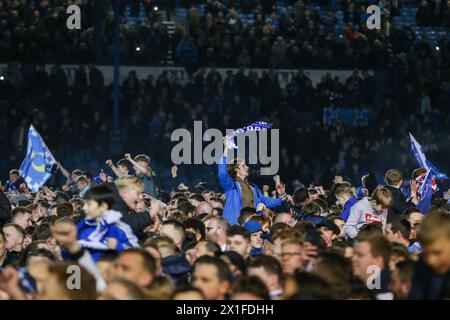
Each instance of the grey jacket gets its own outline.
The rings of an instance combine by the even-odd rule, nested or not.
[[[366,197],[359,201],[351,208],[350,213],[345,225],[345,236],[352,239],[356,237],[360,229],[363,225],[368,223],[377,222],[382,224],[384,231],[387,217],[387,210],[385,210],[380,214],[374,210],[369,202],[370,198]]]

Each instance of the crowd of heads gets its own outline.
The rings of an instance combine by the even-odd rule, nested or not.
[[[429,26],[450,28],[450,1],[440,0],[423,0],[419,1],[418,8],[416,14],[416,21],[418,26]]]
[[[94,54],[112,59],[113,14],[106,10],[95,17],[92,2],[81,1],[83,25],[93,26],[95,19],[102,18],[103,41],[94,39],[95,27],[66,33],[54,25],[65,24],[65,1],[0,0],[0,60],[9,62],[0,79],[0,91],[9,93],[0,100],[0,148],[6,156],[0,159],[2,168],[17,168],[26,150],[26,131],[32,122],[61,163],[47,186],[34,193],[16,169],[9,170],[9,179],[2,179],[0,195],[0,299],[8,299],[294,299],[366,299],[449,298],[450,220],[447,204],[449,198],[443,183],[426,210],[420,207],[419,180],[428,170],[417,168],[410,151],[408,132],[413,132],[426,148],[427,155],[440,167],[447,155],[449,116],[446,109],[450,93],[450,52],[446,36],[442,34],[437,51],[426,41],[417,40],[411,28],[398,28],[389,21],[402,10],[398,1],[389,1],[390,11],[383,13],[382,31],[368,31],[360,19],[366,4],[341,1],[345,25],[343,33],[336,32],[337,18],[332,10],[322,17],[311,1],[289,1],[293,10],[274,10],[275,1],[206,1],[204,17],[195,7],[189,10],[186,26],[178,28],[170,41],[159,17],[148,11],[149,21],[132,28],[121,19],[122,59],[125,63],[158,63],[170,46],[187,72],[186,82],[164,70],[159,76],[141,77],[133,70],[121,85],[121,132],[113,132],[112,89],[97,66],[78,65],[72,84],[59,63],[46,70],[44,65],[32,65],[37,62],[91,63]],[[280,129],[280,172],[286,187],[255,174],[243,160],[232,161],[225,172],[235,185],[250,180],[262,187],[261,198],[284,203],[274,208],[260,204],[238,208],[237,223],[227,220],[231,195],[221,188],[211,166],[173,166],[170,158],[171,132],[176,128],[191,128],[194,120],[202,120],[204,128],[237,128],[257,120],[267,121]],[[376,115],[370,122],[353,127],[340,122],[330,125],[322,123],[324,107],[356,108],[370,107]],[[316,86],[303,67],[379,67],[382,72],[355,71],[346,79],[324,75]],[[417,13],[418,25],[430,25],[436,14],[443,17],[437,25],[447,25],[446,2],[434,1],[429,12],[423,0]],[[281,87],[276,68],[299,68],[287,85]],[[151,153],[105,161],[105,154],[119,155],[117,149]],[[253,15],[253,22],[244,25],[236,10]],[[237,67],[237,71],[217,72],[218,66]],[[441,285],[439,292],[425,288]],[[260,74],[250,68],[264,68]],[[73,273],[80,275],[74,283]],[[383,172],[384,184],[378,177]]]
[[[450,269],[450,217],[446,204],[447,194],[435,193],[428,212],[421,212],[416,206],[414,191],[410,192],[411,197],[398,198],[404,189],[403,176],[400,170],[392,169],[385,174],[385,185],[370,185],[370,179],[366,176],[361,189],[336,176],[330,189],[301,187],[288,197],[276,181],[276,186],[264,188],[264,197],[284,197],[283,205],[271,209],[260,203],[255,207],[240,208],[237,225],[230,223],[224,214],[227,207],[227,192],[215,192],[206,188],[200,193],[175,187],[171,190],[158,189],[154,198],[146,193],[146,179],[125,166],[128,157],[117,161],[118,177],[104,176],[99,183],[83,175],[82,170],[74,170],[64,185],[53,189],[46,187],[40,192],[31,192],[13,169],[10,174],[10,182],[2,193],[2,228],[0,232],[0,262],[3,268],[0,278],[0,296],[4,299],[178,299],[207,300],[236,299],[403,299],[419,297],[422,283],[431,275],[445,278]],[[239,180],[239,168],[230,161],[227,173],[233,182]],[[82,290],[73,290],[71,275],[75,267],[79,274],[78,284]],[[150,171],[148,156],[138,155],[133,161],[139,160]],[[424,169],[417,169],[412,174],[411,189],[417,191],[415,178]],[[421,274],[420,263],[427,266],[426,274]],[[449,297],[445,288],[438,298]],[[405,211],[397,212],[402,205]]]
[[[399,53],[409,54],[410,45],[415,39],[415,34],[409,26],[397,26],[393,18],[401,14],[403,4],[399,1],[338,1],[334,6],[328,1],[277,1],[273,0],[255,1],[222,1],[208,0],[204,2],[189,1],[185,2],[168,1],[163,3],[175,25],[175,33],[170,36],[158,11],[154,11],[152,1],[120,1],[120,16],[121,62],[125,64],[157,64],[168,61],[168,51],[172,52],[176,62],[186,66],[190,72],[201,66],[276,68],[297,68],[301,67],[318,68],[378,68],[394,62]],[[75,2],[81,8],[82,30],[70,30],[66,28],[66,7],[73,2],[62,0],[55,1],[41,0],[1,0],[0,5],[0,34],[3,39],[0,49],[0,61],[10,61],[14,59],[29,63],[44,61],[51,63],[112,63],[114,48],[114,21],[113,2],[101,0],[99,6],[84,0]],[[417,3],[417,26],[448,26],[450,14],[448,1],[426,0]],[[382,30],[368,30],[366,24],[366,9],[369,4],[379,4],[382,8]],[[184,6],[189,9],[184,24],[178,22],[172,11],[175,6]],[[125,8],[130,7],[130,17],[138,16],[142,4],[143,19],[139,16],[136,24],[129,23],[125,16]],[[240,13],[251,16],[251,21],[243,23]],[[444,33],[441,41],[448,42]],[[342,16],[337,15],[338,9]]]
[[[4,82],[0,84],[10,94],[0,110],[0,144],[9,156],[0,160],[5,168],[16,166],[26,148],[26,131],[30,122],[38,130],[54,154],[62,162],[96,171],[103,163],[102,155],[110,152],[109,144],[117,146],[117,150],[125,148],[135,153],[152,149],[153,163],[163,173],[162,184],[170,177],[171,134],[177,128],[193,129],[193,121],[202,121],[203,128],[217,128],[223,131],[252,123],[257,119],[271,123],[280,130],[280,169],[290,187],[296,179],[305,184],[326,184],[335,175],[341,175],[353,183],[357,183],[362,175],[370,171],[375,172],[378,179],[394,160],[409,171],[414,168],[414,159],[411,155],[408,132],[412,132],[418,141],[427,147],[427,155],[440,166],[445,162],[449,115],[445,112],[450,91],[448,69],[418,68],[432,61],[426,55],[419,59],[396,65],[392,76],[376,77],[365,71],[355,71],[348,79],[325,75],[315,86],[306,70],[300,69],[283,88],[276,70],[265,71],[260,75],[245,69],[221,75],[216,69],[201,69],[183,82],[179,77],[163,71],[158,77],[140,78],[136,72],[131,72],[122,84],[120,107],[121,129],[120,136],[113,136],[112,85],[106,84],[102,72],[94,66],[78,66],[73,84],[69,84],[67,76],[61,66],[54,66],[49,73],[41,65],[36,68],[24,65],[12,64],[6,69]],[[331,124],[323,123],[324,108],[359,108],[364,106],[373,111],[375,117],[355,127],[340,121]],[[188,183],[193,183],[194,177],[215,184],[215,175],[206,167],[180,166]],[[380,81],[392,83],[389,89],[382,88]],[[381,156],[389,161],[377,161]]]

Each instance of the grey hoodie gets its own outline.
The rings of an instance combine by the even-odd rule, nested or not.
[[[375,222],[382,223],[383,231],[385,228],[387,216],[387,210],[385,210],[380,214],[374,210],[369,202],[370,198],[365,197],[352,206],[350,213],[345,225],[345,236],[352,239],[356,237],[358,233],[360,228],[365,224]]]

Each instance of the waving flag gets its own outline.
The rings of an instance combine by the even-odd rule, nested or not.
[[[233,138],[239,134],[244,133],[251,131],[257,131],[264,130],[272,128],[272,125],[267,123],[263,121],[258,121],[248,126],[240,128],[235,130],[231,133],[227,135],[226,143],[228,148],[232,148],[236,149],[238,148],[235,143],[234,144]]]
[[[42,138],[33,126],[32,124],[29,129],[28,136],[27,154],[19,170],[20,174],[25,180],[28,186],[33,192],[37,192],[42,185],[50,178],[52,166],[56,161],[44,142]]]
[[[436,168],[431,162],[426,159],[425,155],[421,146],[415,139],[411,133],[410,132],[411,145],[412,151],[420,167],[421,167],[425,168],[431,172],[431,177],[432,177],[443,180],[445,179],[449,179],[449,177]]]

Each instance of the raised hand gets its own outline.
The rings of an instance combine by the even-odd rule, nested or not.
[[[286,188],[284,183],[280,183],[276,185],[276,190],[278,194],[278,195],[282,196],[280,195],[285,195],[286,191],[285,192]]]
[[[107,238],[107,247],[112,250],[115,250],[117,247],[118,243],[117,239],[113,238]]]
[[[0,289],[6,292],[10,299],[19,300],[27,299],[26,298],[19,286],[19,282],[20,278],[19,274],[17,270],[10,266],[6,266],[0,274]]]
[[[153,221],[159,221],[159,219],[158,214],[161,208],[161,204],[160,201],[154,198],[151,198],[151,204],[150,215]]]
[[[419,203],[420,197],[418,193],[419,187],[418,183],[415,181],[411,180],[410,182],[411,192],[411,202],[415,204],[416,205]]]
[[[266,209],[266,207],[263,203],[259,203],[256,209],[256,211],[261,211],[265,209]]]
[[[288,202],[292,204],[293,204],[293,199],[291,195],[288,195],[286,194],[280,198],[284,199],[282,200]]]
[[[318,186],[314,188],[319,194],[320,195],[324,195],[325,193],[325,192],[322,186]]]
[[[113,161],[109,159],[107,161],[106,159],[106,163],[105,161],[106,165],[108,165],[110,167],[114,166],[113,165]]]
[[[335,184],[339,184],[343,183],[343,177],[341,176],[335,176],[333,182]]]
[[[177,176],[178,167],[179,166],[175,165],[171,167],[171,173],[173,178]]]
[[[101,173],[99,175],[100,180],[103,182],[107,182],[108,180],[106,175],[102,170]]]
[[[450,189],[449,189],[445,192],[444,197],[444,199],[447,200],[450,198]]]
[[[275,175],[273,178],[274,181],[276,185],[277,185],[281,183],[280,175]]]
[[[54,195],[55,195],[53,191],[49,188],[46,186],[45,185],[43,189],[45,197],[45,198],[49,200],[53,199]]]

